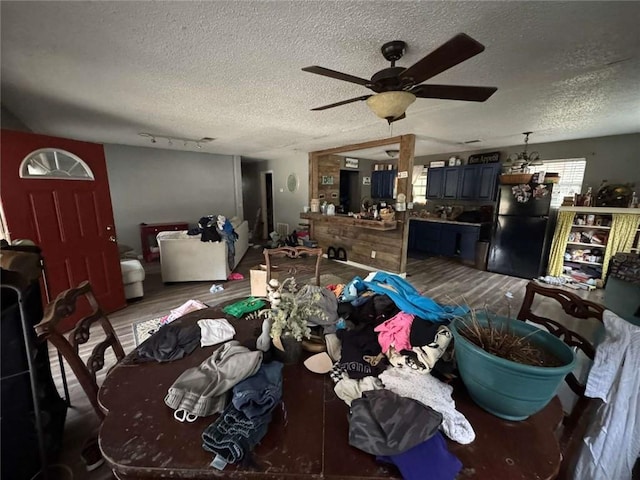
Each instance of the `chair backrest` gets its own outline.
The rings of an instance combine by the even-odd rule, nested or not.
[[[289,246],[271,249],[264,249],[263,252],[267,269],[267,282],[271,279],[273,268],[277,267],[279,271],[294,276],[300,273],[308,272],[312,274],[316,285],[320,285],[320,262],[323,252],[321,248],[312,248],[300,246],[296,247],[290,247]],[[277,265],[272,262],[277,258],[281,259]]]
[[[533,303],[536,295],[553,299],[558,302],[566,314],[579,319],[595,319],[602,323],[604,307],[596,303],[582,299],[575,294],[559,288],[545,287],[535,282],[530,282],[526,288],[526,293],[520,310],[516,318],[522,320],[527,320],[545,327],[552,334],[561,339],[568,345],[583,352],[589,359],[593,360],[595,356],[595,348],[586,338],[555,320],[535,314],[532,310]],[[559,436],[559,441],[563,455],[563,460],[558,478],[568,478],[578,453],[591,418],[597,405],[584,396],[585,386],[572,372],[566,376],[565,380],[573,392],[578,395],[578,399],[570,414],[564,418],[562,431]]]
[[[98,388],[96,377],[96,372],[102,369],[105,363],[105,353],[108,347],[112,348],[118,361],[124,358],[125,354],[118,338],[109,320],[100,307],[93,293],[91,286],[88,281],[84,281],[77,287],[61,292],[54,301],[47,305],[42,321],[34,327],[38,338],[50,341],[68,362],[80,384],[88,397],[96,413],[100,419],[104,419],[104,413],[99,406],[97,398]],[[105,335],[105,339],[97,343],[85,363],[79,354],[79,347],[90,339],[90,327],[97,322],[101,325]],[[79,306],[79,302],[82,298],[86,299],[91,310],[90,314],[81,318],[66,337],[59,328],[60,322],[74,314]]]

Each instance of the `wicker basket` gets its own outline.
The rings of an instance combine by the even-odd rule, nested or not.
[[[395,220],[395,212],[391,212],[389,213],[381,213],[379,214],[381,219],[386,222]]]
[[[501,184],[525,184],[530,182],[534,174],[503,174],[499,176]]]

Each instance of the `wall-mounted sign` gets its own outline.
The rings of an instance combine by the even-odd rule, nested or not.
[[[334,177],[332,176],[322,176],[321,179],[321,184],[324,185],[333,185],[334,183]]]
[[[500,152],[486,152],[488,153],[477,154],[469,156],[468,161],[469,165],[475,164],[488,163],[495,163],[499,162],[500,158]]]
[[[365,176],[363,179],[362,184],[365,185],[371,185],[371,177]]]
[[[444,167],[445,165],[445,161],[433,161],[429,163],[429,168],[435,168]]]
[[[345,168],[358,168],[358,159],[354,158],[345,157]]]
[[[398,178],[407,178],[408,176],[408,172],[406,171],[401,171],[399,172],[398,173]]]

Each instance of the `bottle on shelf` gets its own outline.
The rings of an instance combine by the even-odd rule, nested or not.
[[[636,192],[633,192],[632,195],[629,205],[629,208],[637,208],[639,207],[639,203],[638,198]]]
[[[590,187],[588,187],[587,191],[584,196],[583,199],[583,206],[588,207],[592,206],[592,188]]]

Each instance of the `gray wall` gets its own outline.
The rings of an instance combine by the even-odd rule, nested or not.
[[[200,217],[211,214],[220,214],[230,217],[235,215],[237,210],[235,195],[234,160],[232,156],[116,145],[104,145],[114,216],[119,243],[128,245],[141,252],[139,223],[150,223],[184,221],[195,225]]]
[[[599,137],[585,139],[529,145],[529,151],[538,151],[542,160],[577,158],[585,158],[587,163],[583,185],[584,190],[589,186],[596,190],[604,178],[611,183],[635,183],[636,188],[640,189],[640,133],[633,134]],[[523,151],[523,145],[496,149],[489,149],[458,152],[457,155],[466,160],[469,155],[491,151],[501,151],[501,161],[506,160],[510,154]],[[422,163],[428,165],[429,161],[446,160],[457,153],[448,153],[444,155],[433,155],[417,157],[414,163],[418,165]]]
[[[289,159],[267,160],[262,162],[260,170],[261,172],[270,170],[273,171],[274,209],[274,222],[288,223],[290,231],[298,229],[298,224],[301,223],[300,215],[305,205],[309,205],[308,184],[309,173],[308,172],[308,155],[302,152],[295,160]],[[287,177],[292,173],[297,174],[299,181],[299,188],[294,192],[290,192],[287,188]]]
[[[29,128],[11,112],[4,107],[5,106],[0,106],[0,127],[4,129],[20,131],[31,132],[31,129]]]

